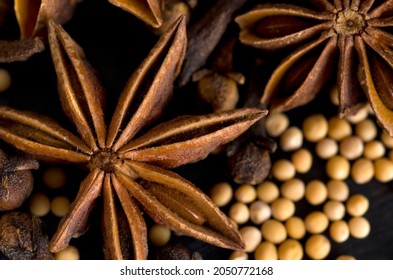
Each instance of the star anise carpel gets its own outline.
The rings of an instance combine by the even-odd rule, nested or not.
[[[84,233],[90,211],[98,197],[102,195],[103,207],[104,256],[109,259],[119,259],[130,258],[147,259],[147,234],[142,209],[158,223],[165,224],[173,230],[225,248],[241,249],[245,246],[238,232],[229,220],[207,196],[190,182],[168,169],[205,158],[215,148],[236,138],[267,113],[267,110],[241,109],[203,116],[182,116],[141,133],[159,117],[172,95],[174,80],[179,73],[186,46],[185,20],[182,16],[160,39],[140,66],[130,78],[120,96],[109,125],[105,124],[103,104],[103,89],[87,61],[82,50],[62,28],[53,22],[49,23],[49,41],[54,64],[58,79],[58,88],[63,109],[77,129],[78,137],[52,120],[33,113],[19,111],[6,107],[0,107],[0,138],[19,149],[39,158],[85,164],[90,172],[82,182],[78,193],[67,214],[61,221],[57,231],[50,242],[51,251],[56,252],[67,246],[70,239]],[[123,240],[133,240],[129,244]]]
[[[270,104],[272,110],[280,111],[287,110],[306,104],[316,96],[332,73],[337,71],[337,84],[339,91],[339,116],[343,117],[355,112],[368,101],[381,125],[393,137],[393,35],[390,28],[393,24],[392,16],[393,12],[393,1],[389,0],[382,1],[368,0],[363,1],[355,0],[337,0],[333,1],[323,0],[309,0],[302,6],[291,4],[267,4],[261,5],[243,15],[239,16],[236,20],[241,28],[240,39],[243,43],[252,46],[268,51],[276,51],[291,47],[297,48],[279,64],[272,74],[266,86],[262,96],[261,103]]]

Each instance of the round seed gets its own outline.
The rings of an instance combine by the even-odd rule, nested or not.
[[[2,92],[7,91],[11,84],[11,77],[8,71],[4,69],[0,69],[0,92]]]
[[[66,183],[67,177],[63,169],[56,167],[52,167],[47,169],[43,172],[42,179],[45,185],[50,188],[57,189],[63,187]]]
[[[162,246],[168,243],[171,237],[171,232],[169,228],[163,225],[155,224],[150,228],[149,233],[149,239],[152,243],[153,244],[157,246]]]
[[[348,120],[339,118],[337,117],[333,117],[329,119],[328,124],[328,136],[333,139],[337,141],[339,141],[352,134],[352,128]]]
[[[235,197],[237,201],[245,203],[249,203],[255,200],[257,196],[256,190],[253,185],[247,184],[243,184],[236,189],[235,193]]]
[[[286,198],[278,198],[272,202],[271,206],[271,210],[272,216],[276,219],[280,221],[284,221],[290,217],[295,213],[295,206],[294,202]]]
[[[347,159],[343,158],[345,157],[339,156],[338,155],[329,159],[326,165],[326,171],[329,177],[333,179],[339,180],[343,180],[347,178],[349,176],[350,170],[350,164]]]
[[[255,260],[277,260],[278,258],[278,254],[276,246],[272,243],[267,241],[265,241],[260,244],[259,244],[254,253],[254,256]]]
[[[222,207],[228,204],[231,200],[233,196],[233,190],[230,184],[226,182],[221,182],[216,184],[211,188],[210,195],[211,199],[217,206]]]
[[[280,159],[273,163],[271,170],[273,177],[280,181],[285,181],[290,179],[294,177],[296,172],[294,165],[288,160],[284,159]]]
[[[374,175],[376,179],[377,180],[383,183],[390,182],[393,178],[393,163],[390,159],[386,158],[381,158],[374,161],[374,170],[375,174]]]
[[[347,159],[350,160],[356,159],[362,155],[364,150],[364,146],[363,142],[361,138],[357,136],[349,136],[342,140],[339,145],[339,150],[341,155]]]
[[[347,116],[346,117],[346,118],[350,123],[355,124],[356,124],[364,120],[368,117],[369,111],[367,107],[368,106],[363,106],[365,107],[360,108],[357,112],[351,115]]]
[[[325,117],[321,114],[317,114],[308,117],[304,120],[303,125],[303,130],[305,139],[311,142],[316,142],[322,139],[327,135],[328,129],[328,122]]]
[[[285,132],[281,134],[279,144],[282,150],[285,151],[292,151],[296,150],[302,146],[303,142],[303,135],[301,130],[297,127],[293,126],[293,127],[288,128]]]
[[[273,137],[277,137],[279,136],[288,128],[289,124],[289,119],[285,114],[281,113],[273,113],[268,115],[266,118],[265,125],[266,130],[269,135]]]
[[[51,211],[54,215],[58,217],[62,217],[66,215],[70,207],[70,201],[67,197],[61,196],[57,196],[59,197],[55,197],[51,202],[50,207]]]
[[[318,234],[316,235],[312,235],[306,242],[305,247],[305,251],[308,256],[312,259],[316,260],[320,260],[326,258],[330,252],[331,246],[329,239],[324,236],[325,235]]]
[[[282,242],[286,239],[287,235],[285,227],[282,223],[276,220],[271,219],[266,221],[262,224],[262,225],[261,229],[262,235],[264,239],[271,242],[275,244],[278,244]]]
[[[336,260],[356,260],[355,257],[354,257],[350,255],[341,255],[337,257]]]
[[[256,248],[261,242],[262,238],[261,231],[257,228],[253,226],[245,226],[239,230],[241,236],[245,244],[245,251],[249,253],[254,251]]]
[[[317,144],[316,145],[316,153],[318,156],[319,157],[323,159],[327,159],[332,157],[336,155],[338,151],[338,145],[336,141],[330,138],[325,138],[320,140],[319,140]]]
[[[367,142],[372,140],[376,138],[377,134],[377,128],[375,124],[372,120],[368,119],[365,119],[358,123],[355,128],[355,134],[361,138],[364,142]]]
[[[367,219],[363,217],[354,217],[349,220],[349,229],[351,236],[358,239],[362,239],[368,236],[370,232],[370,225]]]
[[[367,211],[369,207],[369,201],[364,195],[360,194],[355,194],[350,197],[347,201],[346,205],[348,214],[355,217],[363,216]]]
[[[303,181],[297,178],[294,178],[284,182],[281,186],[280,191],[282,196],[293,201],[298,201],[302,199],[304,197],[305,193],[305,185]]]
[[[318,205],[324,203],[327,198],[327,188],[326,186],[322,181],[318,180],[313,180],[306,184],[305,199],[312,205]]]
[[[50,210],[50,201],[48,197],[44,194],[39,192],[34,194],[30,197],[29,204],[29,208],[31,213],[36,216],[40,217],[44,216],[48,214]]]
[[[55,253],[55,259],[58,260],[78,260],[80,259],[79,250],[74,246],[70,245],[65,248],[57,253]]]
[[[383,131],[382,130],[380,137],[381,140],[384,145],[388,148],[392,149],[393,147],[393,137],[390,136],[387,132]]]
[[[338,243],[342,243],[346,241],[349,237],[350,234],[349,229],[348,223],[342,220],[338,220],[340,221],[335,221],[331,223],[329,230],[330,237],[336,242]]]
[[[333,200],[342,201],[340,202],[346,201],[349,196],[350,191],[348,186],[344,181],[338,180],[329,180],[327,184],[327,188],[328,196],[329,199]]]
[[[294,216],[286,220],[285,225],[286,230],[289,237],[295,239],[301,239],[305,236],[306,232],[306,230],[304,222],[301,218]]]
[[[269,205],[263,202],[258,200],[259,201],[255,201],[250,205],[249,209],[250,215],[250,219],[253,223],[258,225],[271,218],[271,209]]]
[[[309,150],[302,148],[292,154],[291,159],[292,162],[295,168],[296,172],[303,174],[308,172],[311,168],[312,167],[313,159],[311,152]]]
[[[279,245],[278,252],[278,259],[283,260],[301,260],[303,257],[303,248],[299,241],[291,239],[288,239]]]
[[[332,86],[329,92],[329,96],[330,100],[332,103],[333,104],[337,106],[339,105],[339,97],[338,88],[336,84],[333,86]]]
[[[345,207],[343,203],[338,201],[332,200],[330,200],[324,204],[323,209],[324,213],[325,213],[329,220],[333,221],[340,220],[345,216]]]
[[[304,221],[306,229],[309,233],[314,234],[321,233],[326,230],[329,224],[329,221],[327,216],[323,212],[317,211],[315,211],[307,215]]]
[[[232,205],[231,206],[229,210],[229,217],[238,224],[242,224],[247,222],[249,220],[250,214],[247,205],[241,202],[237,202]]]
[[[248,254],[246,252],[240,251],[233,251],[229,257],[229,260],[248,260]]]
[[[257,198],[262,201],[266,203],[270,203],[274,200],[279,197],[279,190],[278,186],[274,183],[270,181],[265,181],[263,182],[257,186],[256,190],[257,192]]]
[[[363,153],[366,158],[373,160],[383,157],[385,154],[385,148],[382,142],[381,142],[377,140],[373,140],[365,144]]]
[[[353,180],[358,184],[364,184],[369,182],[373,177],[375,172],[374,171],[374,166],[371,160],[370,159],[362,158],[358,158],[353,164],[351,168],[351,175]]]

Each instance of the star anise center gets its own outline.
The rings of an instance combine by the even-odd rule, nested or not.
[[[366,22],[364,16],[360,13],[356,11],[349,9],[345,10],[344,10],[337,13],[334,25],[334,29],[337,34],[343,35],[345,36],[359,34],[364,28],[366,24]]]
[[[98,168],[108,173],[110,173],[114,171],[114,165],[120,161],[118,154],[110,149],[101,149],[96,152],[91,158],[88,164],[89,169],[92,170],[96,168]]]

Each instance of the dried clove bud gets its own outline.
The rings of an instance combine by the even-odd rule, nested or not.
[[[203,259],[199,252],[194,252],[185,246],[179,243],[176,243],[172,244],[168,244],[159,248],[156,254],[156,259],[161,260],[201,260]]]
[[[38,162],[32,159],[20,156],[9,156],[0,150],[0,211],[15,209],[22,205],[25,200],[30,196],[33,188],[33,179],[30,169],[37,169],[39,166]]]
[[[7,212],[0,217],[0,250],[7,258],[14,260],[32,260],[54,259],[53,255],[49,252],[48,245],[48,238],[44,230],[42,221],[39,218],[26,213],[18,212]]]

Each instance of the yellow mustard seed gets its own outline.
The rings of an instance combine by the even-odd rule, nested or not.
[[[43,172],[42,179],[45,185],[50,188],[57,189],[63,187],[66,183],[67,177],[65,172],[63,169],[56,167],[50,167]]]
[[[329,97],[332,104],[338,106],[339,104],[339,96],[337,84],[334,83],[334,84],[331,88],[329,92]]]
[[[317,235],[313,235],[307,239],[305,246],[305,251],[308,257],[315,260],[320,260],[325,258],[329,255],[331,247],[331,246],[330,242],[328,238],[321,234],[315,234]]]
[[[331,222],[332,221],[340,220],[345,216],[345,212],[346,210],[345,206],[342,202],[334,200],[330,200],[326,202],[323,207],[323,211]]]
[[[303,142],[303,134],[301,130],[297,127],[294,126],[290,127],[280,135],[279,145],[282,150],[287,152],[296,150],[300,148],[302,146]]]
[[[351,125],[348,121],[348,120],[334,116],[329,119],[328,124],[328,137],[329,137],[337,141],[340,141],[346,137],[352,134],[352,129]]]
[[[380,135],[380,138],[385,147],[391,149],[393,148],[393,137],[390,136],[386,131],[382,131]]]
[[[254,186],[249,184],[242,184],[244,185],[240,185],[235,191],[234,195],[237,201],[242,202],[247,204],[252,202],[256,199],[257,195],[256,190]]]
[[[328,132],[328,122],[324,115],[320,114],[316,114],[308,117],[303,121],[303,126],[302,126],[305,139],[311,142],[316,142],[326,137],[326,136]]]
[[[246,252],[242,251],[234,251],[230,254],[229,259],[230,260],[248,260],[248,254]]]
[[[266,130],[269,135],[273,137],[277,137],[279,136],[288,128],[289,124],[289,119],[285,114],[281,113],[271,113],[266,117],[265,126]]]
[[[4,69],[0,69],[0,92],[4,92],[4,91],[8,90],[11,85],[11,76],[8,71]]]
[[[348,160],[341,156],[337,155],[331,158],[327,161],[326,168],[327,175],[332,179],[340,180],[344,180],[348,178],[350,171],[350,164]]]
[[[38,217],[42,217],[48,214],[50,210],[50,200],[45,194],[38,192],[32,195],[29,200],[29,209],[32,214],[38,216]]]
[[[309,172],[312,166],[313,161],[313,157],[310,151],[304,148],[301,148],[293,153],[291,157],[291,161],[293,164],[295,168],[296,172],[303,174]]]
[[[333,139],[329,138],[323,138],[317,142],[315,149],[315,151],[318,157],[322,159],[328,159],[338,154],[338,146],[337,142]]]
[[[257,228],[253,226],[245,226],[239,230],[239,232],[245,244],[245,251],[249,253],[254,251],[260,243],[261,243],[262,239],[261,231]]]
[[[232,200],[233,194],[233,190],[231,185],[227,182],[221,182],[216,184],[211,188],[210,193],[210,197],[213,202],[214,203],[218,206],[221,207],[225,206]]]
[[[291,217],[285,221],[285,226],[287,234],[290,238],[297,239],[301,239],[305,236],[306,232],[306,230],[304,222],[301,218],[296,216],[293,216]]]
[[[258,245],[259,246],[255,249],[254,256],[255,260],[278,260],[278,254],[276,245],[272,243],[267,241],[263,241],[262,243]]]
[[[274,200],[279,197],[280,194],[278,186],[274,183],[270,181],[264,181],[257,186],[256,190],[257,194],[257,198],[262,201],[266,203],[270,203]]]
[[[287,235],[285,227],[282,222],[273,219],[269,219],[263,223],[261,227],[262,237],[266,240],[275,244],[278,244],[284,241],[287,237]]]
[[[250,215],[249,210],[247,205],[241,202],[237,202],[232,205],[231,206],[229,210],[229,216],[232,220],[238,224],[242,224],[246,223],[249,219]]]
[[[263,223],[265,221],[271,218],[271,207],[266,203],[259,200],[257,200],[252,203],[249,207],[250,217],[250,219],[254,224],[259,225]]]
[[[370,224],[366,218],[362,217],[353,217],[348,221],[349,227],[350,235],[355,238],[360,239],[366,238],[369,234],[371,229]]]
[[[355,194],[351,196],[350,196],[346,203],[346,208],[349,215],[356,217],[363,216],[367,211],[369,207],[369,201],[366,196],[365,196],[361,194]]]
[[[168,243],[171,237],[171,232],[169,228],[163,225],[157,224],[153,224],[149,230],[149,239],[151,243],[157,246],[162,246]]]
[[[373,140],[365,144],[364,149],[363,156],[371,160],[374,160],[383,157],[385,154],[386,149],[382,142],[377,140]]]
[[[312,233],[310,234],[315,234],[324,232],[327,228],[329,224],[329,222],[328,218],[325,213],[324,213],[320,211],[313,211],[306,216],[304,221],[307,232]]]
[[[293,178],[293,179],[288,180],[283,183],[280,188],[280,192],[283,197],[291,200],[296,202],[300,200],[304,197],[305,193],[305,185],[303,181],[297,178]]]
[[[285,181],[290,179],[294,177],[296,172],[295,168],[291,161],[290,161],[286,159],[281,159],[274,162],[271,169],[271,174],[272,172],[273,177],[280,181]]]
[[[306,184],[305,197],[308,202],[312,205],[319,205],[326,201],[328,193],[326,185],[321,181],[319,180],[312,180]]]
[[[70,207],[71,202],[70,201],[67,197],[63,196],[58,196],[53,199],[52,200],[50,204],[50,209],[53,214],[58,217],[62,217],[66,215]]]
[[[349,255],[341,255],[337,257],[336,260],[355,260],[357,259],[353,256]]]
[[[354,182],[358,184],[363,184],[367,183],[373,178],[375,173],[374,169],[374,165],[373,163],[370,159],[364,158],[359,158],[352,164],[351,169],[351,176]]]
[[[350,123],[355,124],[356,124],[364,120],[368,117],[369,113],[367,106],[363,106],[365,107],[360,108],[356,113],[349,115],[345,117]]]
[[[339,145],[339,151],[342,156],[349,160],[352,160],[358,158],[362,155],[364,150],[364,146],[363,142],[361,138],[357,136],[348,136],[341,141]]]
[[[370,119],[366,119],[356,124],[355,130],[355,134],[361,138],[364,142],[367,142],[372,140],[376,138],[378,132],[377,129],[375,122]]]
[[[303,247],[299,241],[292,239],[288,239],[279,245],[278,250],[278,259],[281,260],[301,260],[303,257]]]
[[[294,202],[286,198],[281,197],[274,200],[271,204],[271,211],[273,218],[280,221],[284,221],[288,219],[290,217],[294,215],[295,211],[295,206]]]
[[[65,248],[57,253],[55,253],[55,259],[58,260],[79,260],[80,258],[79,250],[74,246],[72,245],[70,245]]]
[[[393,161],[387,158],[380,158],[374,161],[374,178],[380,182],[385,183],[390,181],[393,180]]]
[[[327,194],[329,199],[333,200],[342,201],[340,202],[346,201],[349,196],[350,192],[348,185],[343,181],[339,180],[336,180],[332,179],[334,180],[329,180],[327,184]]]
[[[329,234],[332,240],[338,243],[342,243],[346,241],[349,237],[350,233],[349,231],[349,227],[347,222],[343,220],[340,220],[332,222],[329,228]]]

